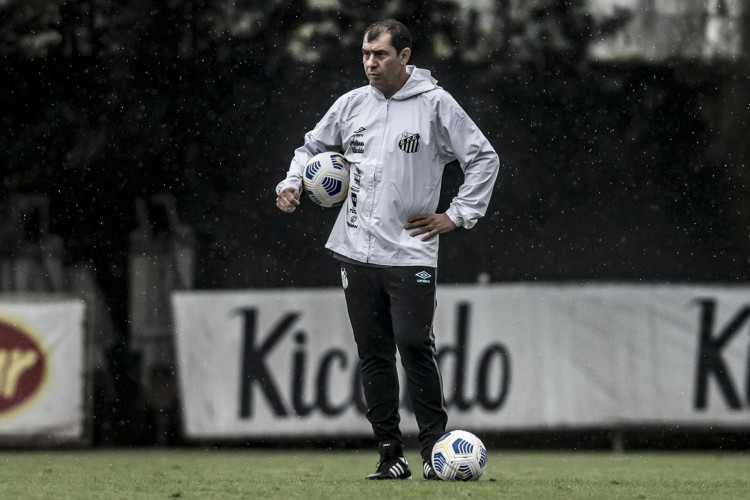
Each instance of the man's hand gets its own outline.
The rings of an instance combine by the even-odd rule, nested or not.
[[[276,205],[283,213],[292,213],[300,203],[300,193],[295,189],[290,187],[283,189],[277,196],[276,201]]]
[[[436,235],[446,233],[456,229],[456,226],[450,218],[444,213],[440,214],[421,214],[411,218],[404,227],[408,230],[415,230],[410,232],[410,236],[414,237],[424,235],[420,240],[427,241]]]

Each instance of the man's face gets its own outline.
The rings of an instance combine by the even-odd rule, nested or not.
[[[391,43],[391,34],[383,33],[376,39],[369,42],[365,39],[362,46],[362,54],[364,70],[372,86],[381,91],[386,97],[390,97],[392,93],[400,89],[406,78],[405,67],[410,55],[410,49],[405,47],[399,55]]]

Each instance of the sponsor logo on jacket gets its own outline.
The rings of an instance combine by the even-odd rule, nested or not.
[[[362,139],[364,136],[365,127],[359,127],[352,135],[349,145],[352,153],[365,153],[365,144]]]

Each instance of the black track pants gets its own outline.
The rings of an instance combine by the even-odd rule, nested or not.
[[[436,350],[433,326],[435,307],[435,269],[427,267],[371,267],[342,262],[341,269],[348,311],[361,363],[361,371],[364,393],[368,408],[367,417],[378,441],[401,441],[399,406],[399,384],[396,360],[397,348],[406,376],[406,384],[419,430],[419,439],[423,458],[428,458],[434,443],[445,431],[447,420],[440,376],[436,360]]]

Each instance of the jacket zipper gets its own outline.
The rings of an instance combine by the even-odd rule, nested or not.
[[[387,134],[388,123],[390,107],[390,99],[386,99],[386,113],[380,141],[380,150],[377,159],[375,171],[373,173],[373,186],[370,206],[370,210],[368,216],[370,222],[369,226],[372,226],[372,216],[375,211],[376,193],[380,187],[380,179],[382,179],[382,168],[384,168],[382,164],[383,151],[385,146],[385,138]],[[371,250],[372,244],[372,231],[368,228],[367,238],[368,248],[366,258],[366,262],[370,263]]]

